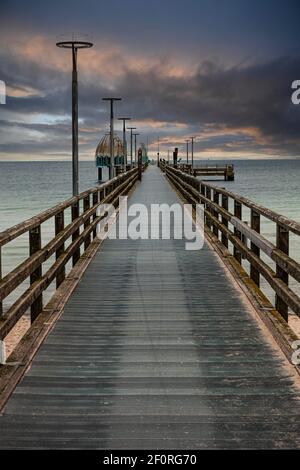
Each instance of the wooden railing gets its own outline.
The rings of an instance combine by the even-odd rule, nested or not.
[[[228,249],[230,241],[234,256],[238,263],[242,264],[242,259],[246,259],[250,264],[250,277],[259,288],[261,275],[275,292],[275,307],[285,320],[288,321],[289,308],[300,317],[300,299],[296,292],[289,287],[289,276],[300,282],[300,264],[289,256],[289,239],[290,233],[300,236],[300,224],[258,204],[244,197],[212,184],[200,180],[168,165],[162,167],[167,176],[187,201],[193,204],[204,204],[205,226]],[[274,244],[260,233],[261,221],[262,217],[275,223],[276,237],[276,244]],[[248,222],[242,221],[243,210],[245,206],[250,212],[250,218]],[[265,257],[275,263],[275,271],[262,257],[260,253],[264,253]],[[229,209],[229,205],[233,206],[233,214]]]
[[[62,284],[66,276],[66,264],[72,259],[73,268],[81,257],[80,249],[85,251],[96,236],[96,228],[104,215],[97,215],[97,210],[100,204],[110,203],[117,207],[119,196],[128,193],[138,178],[138,169],[135,168],[101,185],[88,190],[59,204],[28,220],[0,233],[0,345],[3,349],[3,342],[7,336],[24,314],[30,309],[32,324],[43,310],[43,292],[56,280],[56,289]],[[6,245],[27,232],[29,257],[10,272],[1,278],[1,249]],[[29,286],[14,302],[7,311],[3,311],[3,300],[27,279],[29,279]],[[42,224],[52,218],[55,229],[55,236],[42,247]],[[43,272],[43,263],[55,254],[55,260],[47,270]],[[71,213],[71,222],[65,226],[65,216],[68,209]]]
[[[228,164],[222,165],[218,164],[212,165],[214,164],[197,164],[192,167],[192,164],[182,163],[178,163],[174,168],[181,170],[181,171],[194,176],[224,176],[225,181],[233,181],[235,176],[234,168],[234,164]],[[174,167],[174,163],[168,163],[163,159],[161,159],[160,162],[163,168],[166,164],[170,167]]]

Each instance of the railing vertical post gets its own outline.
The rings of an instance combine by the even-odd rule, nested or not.
[[[234,214],[238,219],[242,219],[242,204],[239,202],[235,200],[234,201]],[[234,246],[234,256],[237,261],[241,264],[242,258],[240,251]],[[241,232],[237,229],[235,227],[234,232],[235,236],[241,239]]]
[[[64,228],[64,211],[62,211],[55,215],[55,235],[57,236]],[[57,274],[56,279],[56,287],[58,288],[65,278],[65,266],[61,268]],[[56,260],[64,253],[65,245],[63,242],[58,249],[56,251]]]
[[[3,365],[5,364],[6,360],[6,353],[5,342],[2,340],[0,340],[0,364]],[[2,278],[2,264],[1,253],[2,249],[0,246],[0,281]],[[0,302],[0,319],[2,315],[3,317],[3,304],[1,300]]]
[[[90,208],[90,194],[83,199],[83,209],[84,213],[88,211]],[[91,235],[89,234],[84,241],[84,250],[86,250],[90,244],[91,240]],[[88,220],[84,222],[84,229],[88,228],[90,224],[90,218],[88,218]]]
[[[93,192],[93,197],[92,202],[93,200],[93,206],[97,205],[99,203],[100,199],[100,190],[99,190],[94,193]],[[96,226],[93,230],[93,239],[96,238],[97,234],[97,228]],[[93,222],[97,217],[97,209],[93,215]]]
[[[72,215],[72,221],[76,220],[79,216],[79,201],[77,201],[77,202],[73,204],[71,209]],[[79,248],[74,252],[72,260],[73,267],[74,267],[80,257],[80,248]],[[72,236],[72,242],[76,241],[78,238],[80,233],[79,228],[76,230],[75,230]]]
[[[211,200],[211,188],[210,188],[206,186],[206,198],[210,200]],[[211,231],[211,219],[208,214],[206,218],[206,222],[207,228],[208,226]],[[206,204],[206,208],[208,213],[212,212],[211,211],[210,205]]]
[[[213,199],[215,204],[219,205],[219,193],[215,188],[214,193],[214,197]],[[219,234],[219,230],[218,230],[217,226],[214,225],[213,227],[213,231],[214,235],[218,238]],[[219,215],[217,211],[215,209],[213,212],[214,217],[218,219],[219,221]]]
[[[277,248],[287,255],[289,254],[289,230],[279,224],[277,224],[276,229],[276,242]],[[276,309],[282,316],[288,322],[288,306],[281,297],[276,294],[275,305]],[[287,286],[289,282],[289,277],[287,272],[281,268],[277,263],[276,266],[276,273],[277,277],[281,279]]]
[[[2,278],[2,247],[0,247],[0,282]],[[3,314],[3,304],[1,300],[0,303],[0,318]]]
[[[29,231],[29,252],[30,256],[31,256],[41,249],[41,226],[39,225]],[[41,293],[31,305],[31,322],[35,322],[34,321],[42,310],[43,308],[43,297]],[[32,285],[37,281],[41,279],[42,275],[42,265],[39,265],[37,269],[30,275],[30,285]]]
[[[141,181],[142,179],[142,151],[141,147],[138,151],[138,180]]]
[[[202,183],[201,181],[200,183],[200,194],[205,197],[205,187]],[[206,205],[203,201],[201,197],[200,196],[200,200],[202,204],[204,204],[203,208],[205,209],[206,206]],[[206,223],[206,217],[205,210],[204,211],[204,223]]]
[[[260,233],[260,214],[251,209],[251,229],[255,230],[258,233]],[[251,278],[259,288],[260,284],[260,274],[258,270],[251,263],[250,268],[250,276]],[[259,257],[260,255],[260,249],[254,244],[256,243],[251,242],[251,250],[255,255]]]
[[[228,196],[224,194],[222,194],[222,208],[227,211],[228,211]],[[228,238],[222,231],[221,240],[223,245],[227,248],[228,248]],[[222,220],[222,225],[226,228],[228,228],[228,220],[224,217],[222,216],[221,222]]]

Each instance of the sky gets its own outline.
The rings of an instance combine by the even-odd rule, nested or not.
[[[0,0],[0,80],[6,83],[7,103],[0,105],[0,160],[46,160],[69,159],[71,154],[71,53],[55,46],[57,41],[74,37],[94,42],[94,48],[78,52],[79,98],[79,150],[81,159],[93,159],[98,141],[109,130],[109,109],[102,97],[114,95],[123,98],[115,107],[116,116],[126,115],[132,118],[131,124],[137,128],[139,142],[149,142],[150,153],[157,153],[157,141],[159,136],[161,156],[178,146],[180,156],[185,156],[185,140],[196,136],[195,153],[199,158],[277,158],[300,156],[300,107],[291,103],[291,83],[300,78],[300,40],[299,27],[300,7],[299,0],[167,0],[138,1],[65,0],[46,2],[34,0]],[[121,133],[120,123],[116,121],[116,130]]]

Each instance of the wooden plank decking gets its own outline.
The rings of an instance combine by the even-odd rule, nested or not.
[[[0,417],[0,448],[128,448],[200,449],[205,448],[300,448],[300,393],[286,359],[267,337],[241,293],[233,284],[217,256],[207,245],[199,252],[184,250],[184,240],[106,240],[90,265],[62,315],[38,352],[30,368],[16,389]],[[158,168],[150,167],[130,199],[130,203],[174,203],[179,199]]]

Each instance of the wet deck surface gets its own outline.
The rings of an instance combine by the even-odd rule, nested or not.
[[[282,355],[267,340],[239,292],[229,280],[216,255],[206,246],[198,252],[185,250],[183,240],[106,240],[90,265],[81,282],[65,308],[65,312],[37,354],[31,367],[15,391],[0,418],[0,448],[54,448],[141,449],[261,448],[300,448],[300,419],[299,389],[295,387]],[[177,196],[157,168],[150,167],[145,174],[143,181],[130,198],[130,203],[178,203]]]

